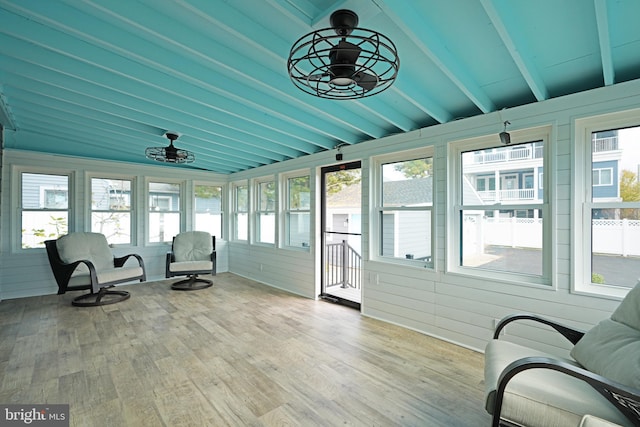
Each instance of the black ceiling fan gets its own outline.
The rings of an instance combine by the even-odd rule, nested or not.
[[[330,17],[330,27],[315,31],[300,38],[292,47],[288,62],[289,75],[296,86],[308,93],[322,98],[335,99],[354,99],[366,97],[382,91],[389,87],[395,79],[399,68],[399,61],[396,49],[392,41],[385,36],[375,31],[357,27],[359,21],[356,12],[343,9],[332,13]]]
[[[330,85],[341,86],[347,86],[355,84],[361,87],[365,92],[374,88],[378,83],[378,77],[374,74],[363,71],[356,65],[359,57],[362,51],[361,47],[351,42],[347,41],[346,37],[351,34],[353,30],[358,24],[358,18],[356,14],[349,10],[338,10],[331,15],[330,22],[332,27],[338,35],[343,37],[335,46],[330,49],[329,56],[330,64],[327,72],[309,76],[309,80],[319,80],[328,77]]]
[[[195,162],[195,155],[189,151],[177,148],[172,143],[179,138],[179,134],[172,132],[166,132],[165,136],[171,141],[168,147],[149,147],[144,151],[147,158],[158,161],[168,163],[176,163],[178,164]]]

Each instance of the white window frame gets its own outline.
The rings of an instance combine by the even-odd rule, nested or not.
[[[313,177],[309,169],[294,171],[281,175],[279,181],[279,186],[282,190],[279,193],[281,200],[280,204],[281,208],[279,221],[281,229],[280,236],[280,247],[282,248],[307,252],[310,252],[312,239],[313,223],[314,220],[311,214],[314,204],[315,192],[313,186]],[[292,209],[290,205],[289,179],[308,177],[309,181],[310,198],[309,203],[309,209]],[[290,226],[289,221],[292,214],[301,214],[307,213],[309,216],[309,229],[308,242],[307,246],[294,246],[289,244],[290,238],[289,234],[290,230]]]
[[[225,210],[226,194],[226,185],[221,183],[200,181],[193,181],[192,189],[193,187],[192,202],[193,209],[192,216],[192,221],[193,227],[197,232],[196,225],[196,216],[197,214],[195,198],[196,200],[196,187],[201,186],[216,187],[220,187],[220,211],[210,212],[215,215],[220,215],[221,226],[219,234],[214,234],[217,239],[224,239],[226,235],[225,231],[226,229],[225,225],[226,219]]]
[[[67,232],[73,231],[75,222],[75,201],[76,199],[74,191],[75,187],[75,172],[68,170],[64,170],[33,167],[13,167],[13,187],[15,190],[13,193],[14,197],[12,201],[12,205],[17,207],[14,222],[17,226],[13,228],[13,248],[14,252],[40,250],[44,250],[44,246],[38,247],[22,248],[22,229],[23,227],[22,222],[23,212],[28,211],[34,212],[63,211],[67,211]],[[22,196],[22,174],[45,175],[66,176],[68,185],[67,190],[67,209],[50,209],[43,206],[39,208],[31,208],[23,209]],[[40,190],[40,197],[44,197],[44,192]],[[51,240],[56,237],[50,237]]]
[[[166,235],[164,241],[156,242],[151,242],[150,239],[150,214],[157,212],[152,210],[149,202],[150,196],[150,184],[155,183],[175,185],[178,185],[179,191],[179,201],[178,206],[170,206],[170,210],[162,212],[169,213],[177,213],[179,216],[177,233],[185,229],[184,223],[185,219],[184,210],[185,202],[185,185],[184,181],[176,180],[170,180],[159,178],[147,178],[145,182],[144,194],[145,212],[145,241],[147,245],[162,245],[171,244],[173,236],[168,240]]]
[[[93,173],[88,175],[85,187],[87,194],[85,200],[89,201],[87,208],[87,215],[86,222],[88,230],[91,230],[93,222],[92,220],[94,212],[98,212],[107,213],[111,212],[116,213],[128,213],[130,216],[130,228],[129,226],[130,239],[129,243],[116,245],[119,246],[136,246],[136,212],[135,208],[136,200],[136,189],[137,189],[135,177],[129,176]],[[103,179],[125,181],[129,181],[131,186],[130,193],[131,191],[129,203],[130,205],[130,210],[93,209],[92,194],[92,183],[93,179]]]
[[[372,259],[381,262],[433,269],[435,264],[436,220],[435,206],[437,205],[436,186],[436,171],[437,167],[434,146],[428,146],[420,149],[393,153],[373,157],[370,162],[373,166],[372,172],[375,189],[371,196],[372,202],[370,216],[371,227],[369,252]],[[387,256],[381,255],[382,245],[382,214],[392,211],[431,211],[431,240],[430,245],[431,261]],[[403,206],[383,207],[383,176],[382,167],[386,164],[415,160],[424,158],[432,158],[432,183],[433,193],[431,206],[407,207]]]
[[[255,200],[254,205],[255,208],[253,212],[254,220],[254,230],[253,243],[261,245],[274,247],[277,243],[278,229],[278,220],[277,216],[278,204],[278,188],[277,181],[275,176],[269,176],[256,179],[253,181],[254,195]],[[272,238],[273,242],[263,241],[261,239],[261,225],[260,220],[263,215],[273,215],[274,223],[273,235]],[[261,204],[261,185],[272,183],[274,187],[274,205],[272,209],[262,209]]]
[[[596,172],[597,172],[598,176],[598,183],[593,183],[593,186],[612,186],[613,184],[613,168],[593,168],[591,173]],[[602,180],[602,172],[604,171],[608,171],[609,173],[609,182],[603,183]]]
[[[239,242],[248,243],[251,235],[249,227],[250,222],[249,219],[251,207],[251,191],[249,183],[246,181],[232,182],[231,189],[231,222],[232,227],[230,236],[232,241]],[[247,235],[246,239],[239,239],[238,236],[238,216],[242,214],[246,214],[246,223]],[[246,210],[239,210],[238,205],[238,189],[245,187],[247,192]]]
[[[520,285],[540,286],[546,289],[555,289],[556,285],[552,279],[555,271],[554,257],[555,253],[555,238],[552,232],[555,226],[554,208],[549,201],[555,200],[555,187],[548,182],[544,182],[543,186],[551,190],[543,192],[544,199],[541,203],[529,204],[501,204],[498,209],[518,210],[523,209],[541,209],[543,221],[542,240],[542,275],[523,274],[515,272],[499,271],[462,266],[460,262],[460,256],[462,252],[461,223],[461,211],[470,209],[489,210],[494,209],[493,205],[474,206],[470,205],[462,205],[463,184],[462,179],[462,153],[471,151],[502,147],[496,134],[491,134],[478,137],[450,142],[448,146],[448,158],[449,170],[447,184],[447,216],[448,222],[446,230],[447,252],[446,272],[475,277],[484,281],[491,280]],[[550,125],[510,131],[512,145],[538,141],[544,141],[543,166],[545,171],[554,171],[554,166],[551,145],[553,129]],[[542,182],[550,179],[551,173],[544,173]]]
[[[572,292],[615,298],[624,298],[630,289],[624,287],[591,283],[591,250],[592,208],[619,207],[623,203],[625,208],[640,208],[640,202],[627,202],[614,203],[592,202],[591,182],[592,176],[592,133],[607,129],[619,129],[640,125],[640,109],[625,111],[575,119],[574,126],[574,141],[575,153],[572,166],[573,172],[573,179],[572,196],[574,203],[572,209],[573,226],[571,230],[573,243],[571,256],[573,260],[572,269],[573,278],[571,288]]]

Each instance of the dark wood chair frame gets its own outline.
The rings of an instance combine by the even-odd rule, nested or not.
[[[504,369],[499,378],[496,393],[495,401],[492,413],[492,427],[510,427],[514,425],[500,418],[505,390],[510,380],[520,372],[531,369],[543,369],[554,370],[581,380],[588,384],[610,402],[636,426],[640,426],[640,390],[621,384],[587,370],[562,361],[546,357],[526,357],[513,362]],[[584,336],[585,332],[571,328],[553,321],[531,314],[515,314],[504,318],[497,324],[493,338],[498,339],[501,332],[507,324],[517,320],[529,320],[547,325],[553,328],[574,345]]]
[[[176,282],[171,285],[171,288],[175,290],[186,290],[184,291],[204,289],[213,286],[213,281],[198,277],[198,274],[207,274],[216,275],[217,267],[217,260],[215,236],[212,236],[212,253],[209,255],[212,262],[212,270],[195,270],[189,271],[171,272],[169,269],[170,263],[175,262],[175,256],[173,248],[173,245],[175,241],[175,235],[172,242],[171,251],[167,252],[166,256],[165,277],[168,278],[179,276],[187,276],[187,279],[181,280]]]
[[[48,240],[44,242],[51,267],[58,286],[58,295],[64,294],[68,291],[90,290],[90,293],[79,296],[72,300],[72,305],[85,307],[90,306],[97,306],[111,304],[126,300],[130,297],[129,292],[120,290],[109,290],[117,284],[137,280],[143,283],[146,279],[146,273],[142,257],[136,254],[129,254],[122,257],[113,257],[114,268],[118,268],[123,267],[126,261],[131,257],[136,258],[143,272],[142,275],[105,283],[99,283],[97,277],[97,272],[92,262],[88,260],[81,260],[71,263],[65,263],[61,260],[57,249],[56,240]],[[86,284],[73,286],[69,286],[69,282],[73,272],[81,264],[86,265],[89,270],[91,284]]]

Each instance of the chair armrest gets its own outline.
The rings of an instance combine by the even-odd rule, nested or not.
[[[144,262],[141,256],[137,254],[130,254],[120,257],[114,257],[114,266],[117,268],[122,267],[125,263],[130,257],[134,257],[136,258],[138,262],[140,267],[144,268]]]
[[[139,281],[143,282],[146,281],[146,272],[143,259],[140,255],[136,254],[128,254],[121,257],[114,257],[114,266],[117,268],[122,267],[125,263],[130,257],[134,257],[137,261],[143,272],[142,276]]]
[[[170,264],[175,261],[175,256],[173,252],[174,251],[170,251],[166,253],[165,272],[165,278],[167,278],[171,277],[170,270]]]
[[[96,268],[92,262],[88,260],[80,260],[69,264],[63,264],[65,271],[65,289],[73,290],[73,287],[68,287],[67,285],[74,270],[81,264],[86,265],[89,270],[90,279],[92,292],[95,293],[99,291]]]
[[[620,384],[582,368],[556,359],[545,357],[528,357],[514,361],[505,368],[499,376],[493,412],[492,427],[500,426],[500,416],[505,390],[510,380],[519,373],[531,369],[547,369],[557,371],[583,381],[592,387],[612,404],[635,425],[640,425],[640,390]]]
[[[210,253],[210,258],[212,262],[212,275],[216,275],[217,273],[217,256],[215,248],[211,254]]]
[[[566,326],[533,314],[512,314],[514,315],[509,315],[500,320],[495,329],[493,339],[498,339],[501,332],[507,324],[517,320],[530,320],[547,325],[551,327],[562,335],[574,345],[582,338],[585,332],[575,329]]]

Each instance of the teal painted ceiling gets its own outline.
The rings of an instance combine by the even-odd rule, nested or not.
[[[390,135],[640,78],[640,0],[631,0],[131,0],[0,0],[0,121],[5,129],[5,148],[159,165],[143,155],[147,146],[167,146],[166,130],[181,134],[175,146],[195,152],[195,163],[170,167],[196,168],[227,174]],[[297,89],[288,77],[286,61],[292,44],[300,37],[315,29],[329,27],[329,14],[344,7],[358,13],[361,27],[381,32],[394,41],[400,56],[400,70],[395,84],[380,94],[360,100],[327,100],[314,97]]]

